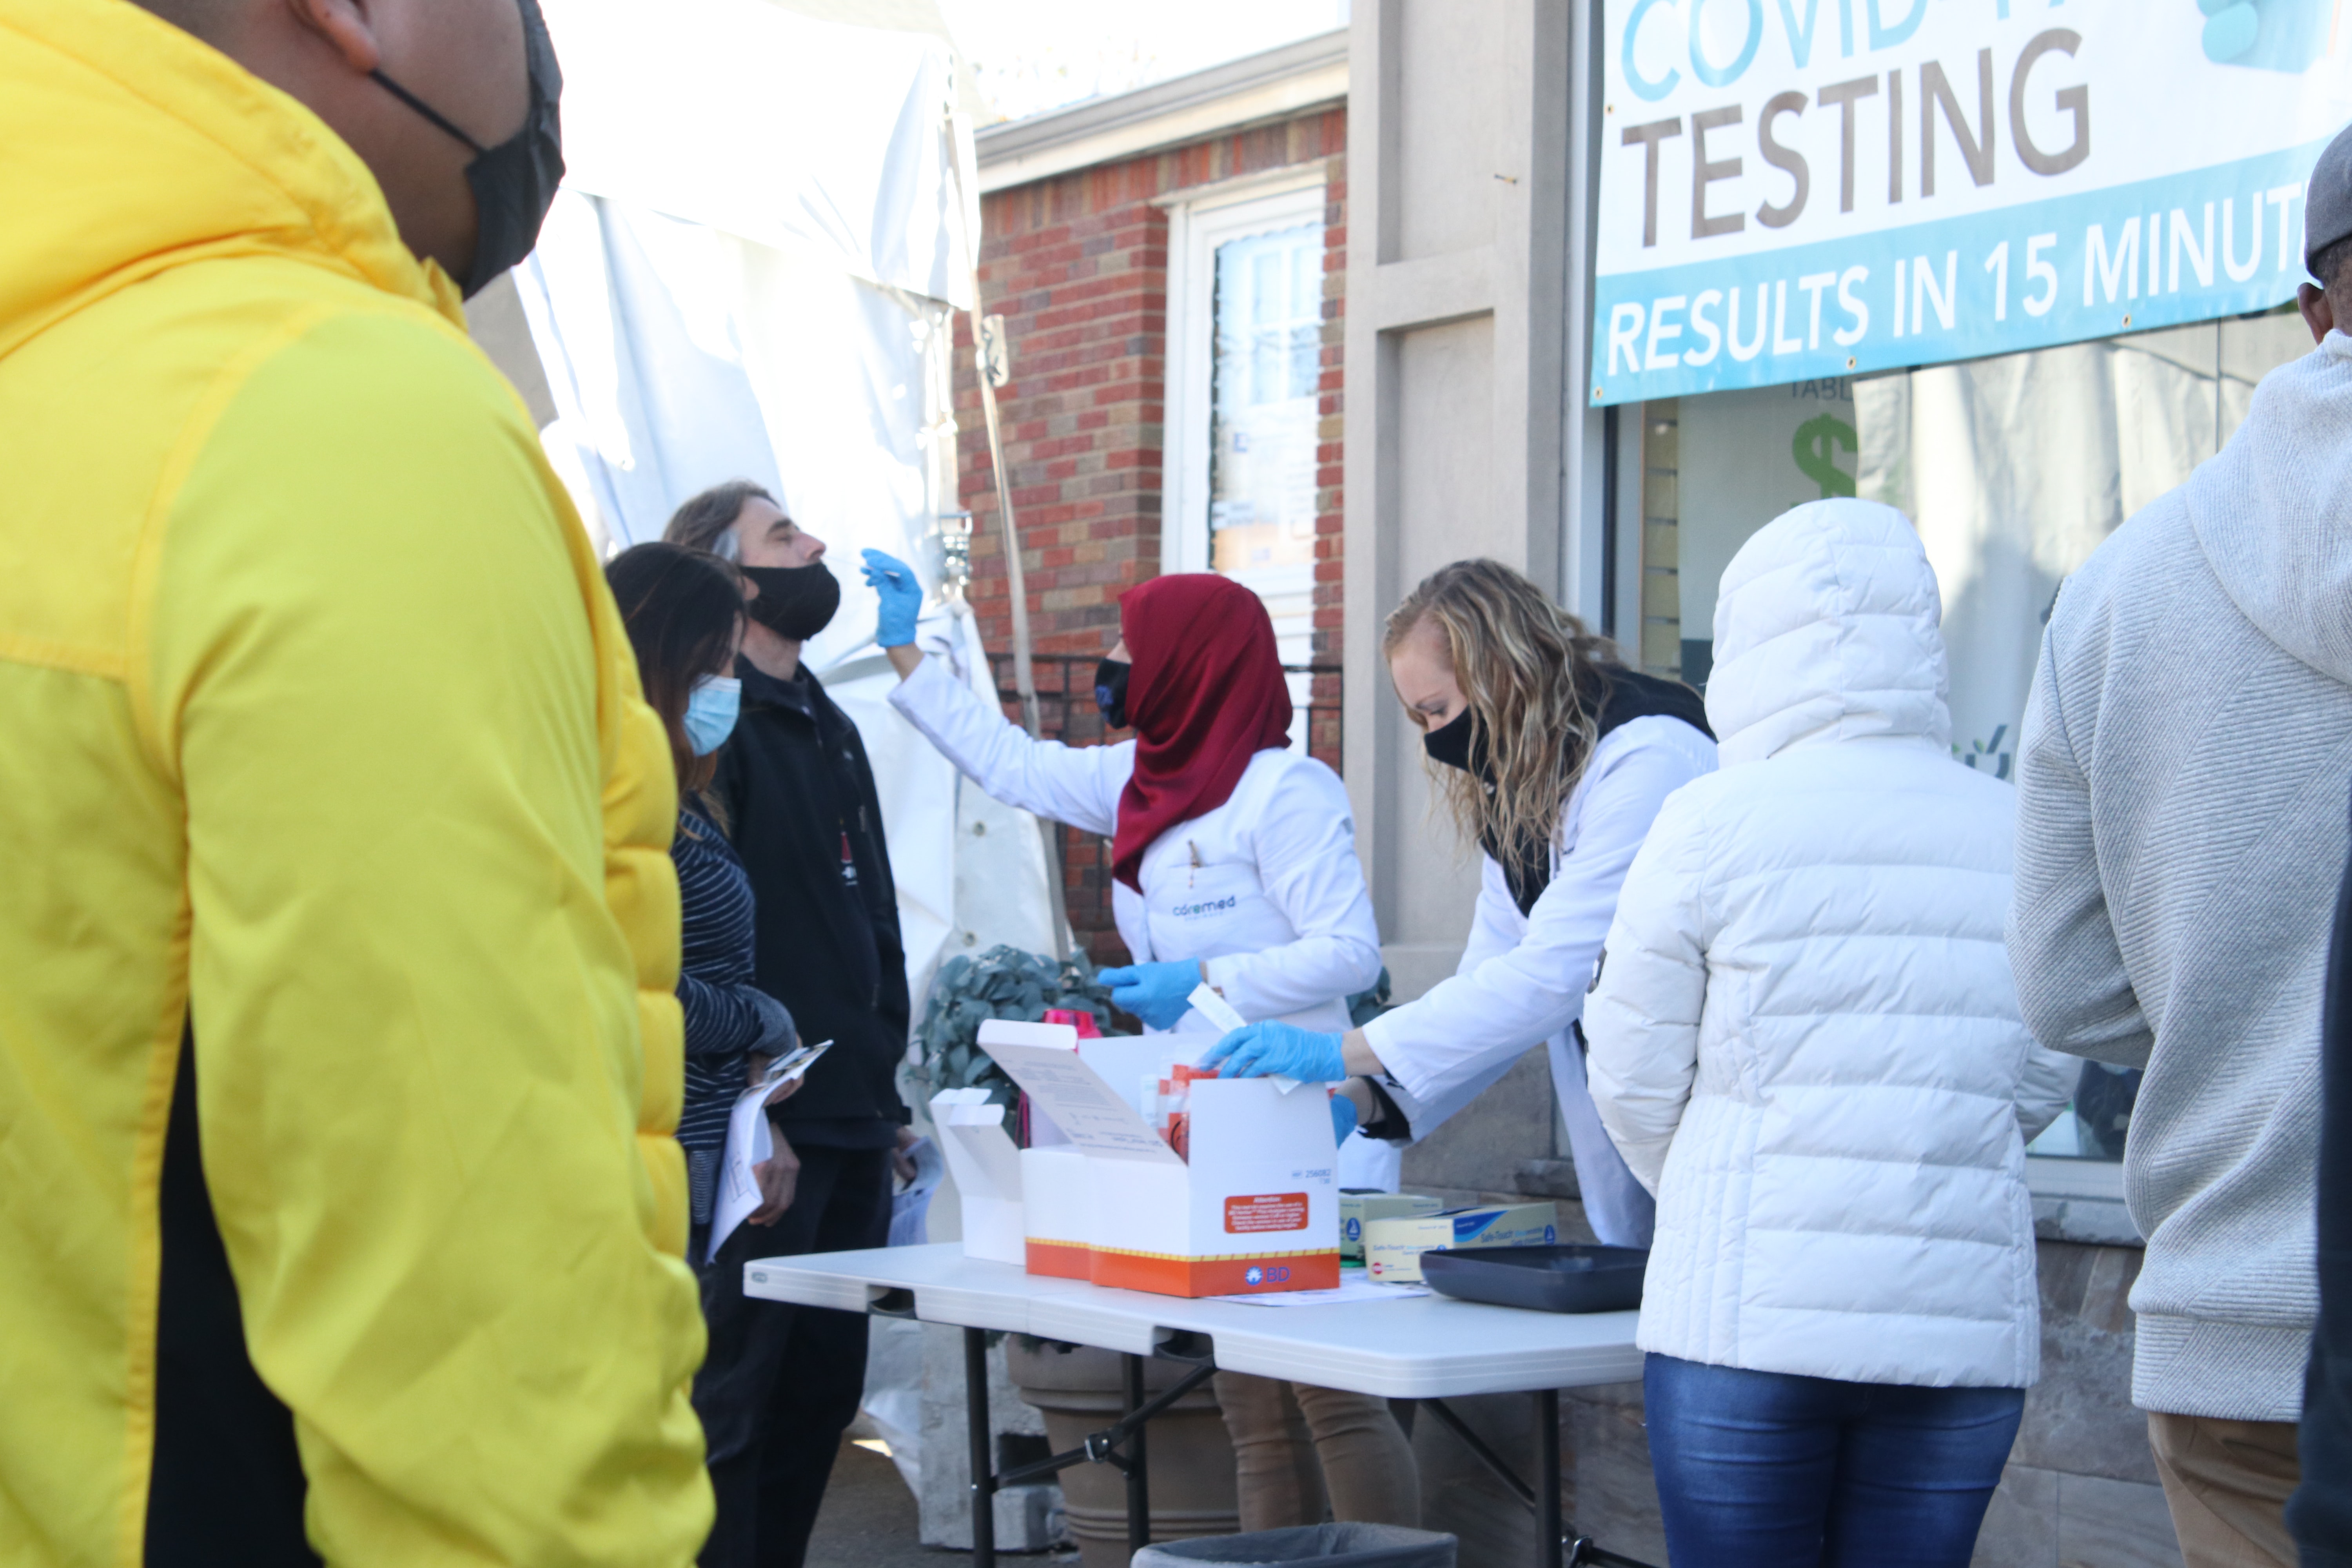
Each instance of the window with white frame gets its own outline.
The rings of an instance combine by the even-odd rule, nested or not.
[[[1303,748],[1311,659],[1325,236],[1325,183],[1320,163],[1255,183],[1244,191],[1171,206],[1162,571],[1215,571],[1253,589],[1268,607],[1284,665],[1292,667],[1293,745]]]

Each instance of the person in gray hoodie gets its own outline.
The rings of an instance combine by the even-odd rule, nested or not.
[[[2021,742],[2018,852],[2008,942],[2024,1021],[2045,1047],[2145,1071],[2124,1157],[2124,1193],[2147,1249],[2130,1302],[2138,1318],[2134,1384],[2188,1567],[2294,1563],[2282,1509],[2297,1479],[2295,1431],[2317,1302],[2315,1222],[2322,995],[2336,883],[2347,852],[2345,783],[2352,776],[2352,339],[2336,327],[2352,323],[2352,131],[2322,153],[2306,198],[2306,260],[2329,287],[2303,289],[2302,310],[2319,346],[2265,378],[2233,440],[2188,481],[2125,523],[2064,586],[2045,636]]]

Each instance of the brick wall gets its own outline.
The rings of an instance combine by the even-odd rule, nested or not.
[[[985,310],[1005,317],[1013,380],[997,393],[1036,653],[1094,660],[1115,641],[1119,594],[1159,571],[1161,551],[1163,392],[1168,321],[1168,217],[1159,200],[1226,179],[1328,158],[1324,317],[1318,466],[1315,662],[1336,664],[1340,657],[1342,584],[1341,452],[1345,255],[1345,110],[1332,109],[1034,183],[984,197],[981,279]],[[971,374],[967,320],[960,316],[956,393],[961,500],[974,515],[971,598],[992,654],[1010,650],[1011,621],[994,480],[977,384]],[[1064,831],[1064,863],[1072,924],[1098,963],[1127,962],[1111,922],[1108,848],[1093,836]],[[1338,679],[1318,677],[1314,700],[1333,705],[1312,727],[1314,752],[1338,766]],[[1048,733],[1066,712],[1073,742],[1095,742],[1102,731],[1083,701],[1045,703]],[[1040,688],[1061,685],[1064,665],[1040,668]],[[1010,660],[998,662],[1009,688]]]

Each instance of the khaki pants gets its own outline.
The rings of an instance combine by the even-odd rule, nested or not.
[[[2152,1413],[2148,1415],[2151,1445],[2186,1568],[2294,1568],[2297,1553],[2282,1516],[2285,1501],[2298,1483],[2297,1427],[2294,1423],[2246,1421]]]
[[[1218,1373],[1213,1383],[1236,1458],[1240,1524],[1244,1532],[1320,1523],[1328,1499],[1332,1516],[1339,1521],[1417,1527],[1420,1521],[1419,1479],[1411,1448],[1384,1399],[1233,1373]]]

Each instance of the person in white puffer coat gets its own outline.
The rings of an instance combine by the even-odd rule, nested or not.
[[[2036,1264],[2023,1145],[2065,1105],[2076,1064],[2036,1046],[2021,1022],[2002,940],[2011,879],[2013,789],[1953,759],[1937,584],[1914,528],[1893,508],[1843,499],[1799,506],[1751,537],[1723,575],[1706,708],[1722,768],[1671,795],[1630,869],[1584,1013],[1591,1094],[1604,1127],[1659,1205],[1640,1322],[1650,1445],[1675,1568],[1724,1564],[1966,1564],[2039,1368]]]

